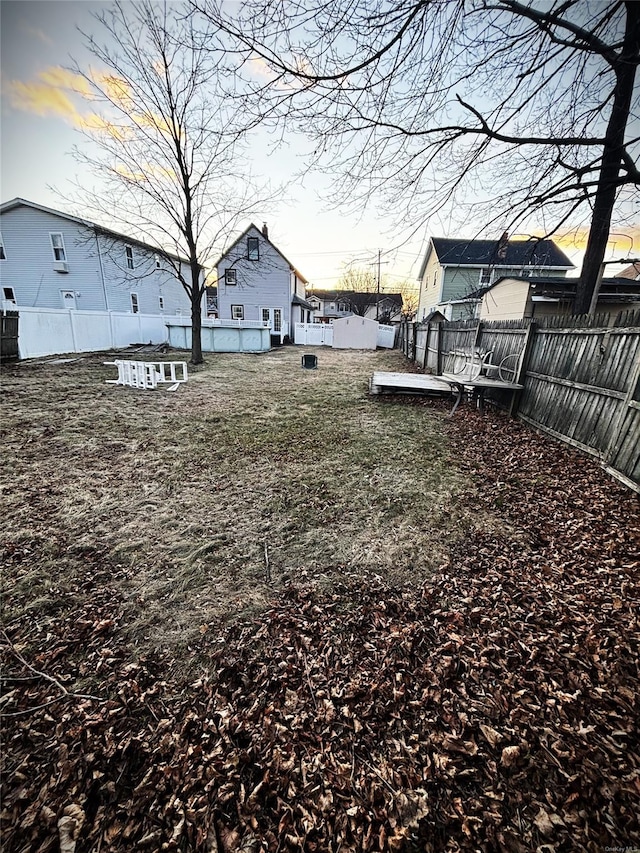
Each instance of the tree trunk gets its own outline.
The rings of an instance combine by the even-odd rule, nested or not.
[[[191,325],[192,331],[191,364],[196,365],[203,364],[201,334],[202,323],[201,316],[202,291],[200,287],[200,265],[196,262],[191,262]]]
[[[627,21],[623,46],[615,67],[616,79],[612,108],[605,136],[599,180],[594,202],[591,226],[580,278],[578,282],[573,307],[573,314],[583,314],[589,312],[599,273],[605,254],[618,187],[617,181],[621,170],[626,127],[628,121],[640,48],[640,3],[626,2]]]

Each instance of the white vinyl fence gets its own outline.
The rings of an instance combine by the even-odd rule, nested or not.
[[[396,330],[396,326],[390,325],[385,325],[379,324],[377,346],[387,348],[393,348],[395,344]]]
[[[311,324],[295,323],[295,343],[308,346],[313,345],[319,345],[333,346],[333,326],[326,323],[313,323]],[[396,326],[379,324],[377,346],[388,348],[393,348],[395,345],[396,331]]]
[[[18,313],[18,337],[19,357],[23,359],[68,353],[95,352],[124,348],[136,343],[145,344],[161,344],[167,342],[173,346],[189,349],[191,345],[191,320],[184,317],[136,314],[132,313],[25,307],[11,305]],[[202,345],[204,351],[229,352],[265,351],[270,348],[269,330],[260,324],[241,321],[220,321],[202,320]]]
[[[295,328],[294,332],[295,344],[308,345],[321,345],[332,346],[333,340],[333,327],[327,323],[313,323],[309,324],[299,323],[295,323]]]
[[[125,347],[133,343],[162,343],[167,340],[166,317],[139,314],[99,311],[83,311],[64,309],[51,309],[19,306],[18,344],[21,359],[32,358],[64,353],[100,351]]]

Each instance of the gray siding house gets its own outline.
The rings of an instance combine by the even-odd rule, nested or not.
[[[383,322],[399,322],[402,316],[403,296],[398,293],[371,292],[342,290],[310,289],[307,293],[307,299],[314,309],[316,322],[332,322],[336,319],[354,314]]]
[[[0,205],[0,283],[4,307],[26,307],[138,313],[146,315],[190,316],[189,300],[173,269],[187,263],[176,256],[160,257],[152,246],[112,231],[92,222],[18,198]],[[203,303],[203,316],[207,315]]]
[[[564,277],[574,266],[569,259],[552,240],[523,239],[509,240],[506,233],[498,240],[474,240],[439,238],[431,238],[419,273],[420,290],[417,320],[422,320],[433,311],[440,311],[448,320],[473,318],[478,312],[483,292],[501,277],[515,278],[530,275],[541,277],[547,276]]]
[[[282,343],[287,338],[293,341],[295,322],[312,322],[312,306],[305,298],[305,286],[308,282],[269,239],[266,223],[261,231],[252,223],[221,257],[216,263],[218,316],[221,321],[230,320],[257,322],[270,328],[273,343]]]

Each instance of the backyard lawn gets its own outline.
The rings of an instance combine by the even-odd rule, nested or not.
[[[466,406],[449,419],[450,403],[410,397],[368,397],[367,385],[374,370],[411,370],[400,353],[318,350],[319,370],[301,369],[301,348],[287,347],[261,355],[211,354],[178,391],[142,391],[104,383],[116,373],[105,354],[7,365],[2,377],[3,657],[3,849],[10,851],[84,851],[441,850],[570,851],[639,846],[640,753],[637,724],[639,523],[637,496],[608,478],[593,461],[494,411],[481,416]]]

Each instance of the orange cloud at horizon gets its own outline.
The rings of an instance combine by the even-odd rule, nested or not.
[[[620,231],[611,230],[607,246],[608,253],[627,257],[631,255],[640,256],[640,225],[623,226]],[[586,248],[590,229],[584,225],[567,231],[554,234],[551,238],[558,246],[566,250],[583,252]],[[542,236],[544,232],[539,232],[538,236]]]

